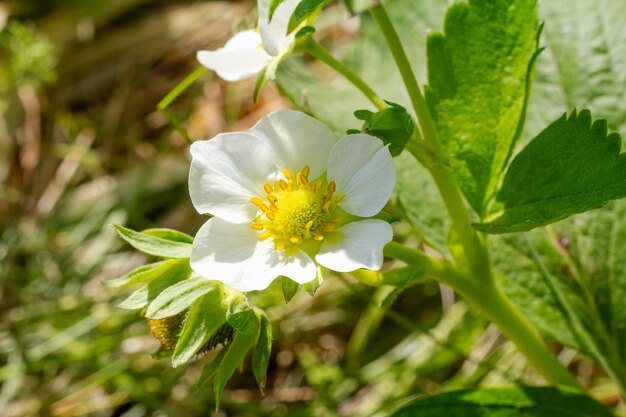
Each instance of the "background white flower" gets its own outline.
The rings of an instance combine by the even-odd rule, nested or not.
[[[238,81],[257,74],[267,67],[269,71],[268,77],[272,79],[277,65],[291,50],[295,36],[295,31],[289,35],[288,31],[290,19],[301,0],[286,0],[277,7],[270,19],[270,6],[271,0],[258,0],[258,30],[246,30],[236,34],[220,49],[213,51],[198,51],[197,56],[198,61],[204,66],[214,71],[223,79],[229,81]]]
[[[390,197],[395,181],[395,170],[389,150],[379,139],[363,134],[346,135],[337,142],[331,131],[320,122],[302,113],[290,110],[279,110],[262,119],[248,132],[218,134],[213,140],[195,142],[191,147],[192,160],[189,181],[191,199],[197,211],[215,216],[204,224],[195,237],[191,259],[191,267],[202,276],[223,282],[240,291],[265,289],[277,276],[284,275],[299,283],[311,282],[316,276],[315,262],[332,270],[346,272],[360,268],[380,269],[383,258],[382,249],[392,238],[391,226],[382,220],[362,219],[379,213]]]

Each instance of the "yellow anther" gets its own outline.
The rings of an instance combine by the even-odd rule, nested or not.
[[[310,230],[314,223],[314,221],[312,220],[310,220],[306,223],[305,228],[306,230]]]
[[[257,197],[254,197],[250,199],[250,202],[254,205],[258,207],[261,207],[264,203],[262,199]]]
[[[286,245],[286,242],[282,241],[275,243],[275,249],[277,250],[281,250],[285,249]]]
[[[275,196],[271,195],[268,195],[267,198],[270,203],[276,203],[277,199],[278,200]]]
[[[291,172],[288,168],[285,168],[282,170],[283,174],[287,180],[292,180],[293,176]]]
[[[308,184],[308,179],[301,171],[297,176],[297,181],[299,184],[306,185]]]
[[[291,183],[290,181],[287,185],[287,191],[292,192],[294,189],[292,181]]]
[[[296,244],[300,242],[300,238],[294,236],[289,239],[292,243]]]
[[[343,218],[339,216],[338,216],[334,218],[333,217],[332,222],[335,224],[341,224],[343,222]]]
[[[324,236],[320,234],[318,235],[314,235],[314,239],[318,241],[320,241],[324,240]]]
[[[281,179],[280,179],[278,183],[281,190],[286,191],[288,187],[288,186],[287,182]]]
[[[278,212],[278,207],[275,205],[277,204],[271,203],[269,207],[271,209],[269,210],[275,213]]]
[[[272,186],[268,183],[264,183],[263,186],[264,190],[267,194],[271,194],[274,190]]]
[[[340,194],[335,197],[335,202],[338,203],[342,201],[342,199],[343,201],[346,195],[344,194]]]
[[[331,201],[326,201],[323,205],[323,209],[325,210],[329,210],[331,203]]]
[[[277,226],[272,230],[276,233],[277,233],[281,232],[284,228],[284,226],[283,225],[279,225]]]
[[[260,239],[258,240],[264,240],[272,236],[272,233],[268,231],[269,232],[266,232],[259,234],[258,238]]]
[[[308,165],[304,167],[302,171],[302,175],[307,178],[309,178],[308,177],[310,173],[310,165],[309,167]]]
[[[323,230],[326,232],[333,232],[335,230],[335,226],[331,224],[326,224],[325,226],[324,224]]]
[[[259,206],[260,210],[265,213],[269,211],[269,207],[263,203],[262,202]]]
[[[271,212],[272,211],[268,211],[266,212],[265,213],[266,217],[271,220],[274,220],[275,218],[275,213]]]
[[[334,193],[336,190],[336,183],[334,181],[330,181],[328,185],[327,189],[330,194]]]
[[[307,190],[307,186],[304,184],[300,184],[299,189],[300,190],[305,191]]]
[[[260,223],[252,223],[251,227],[253,228],[251,229],[257,230],[261,230],[265,227]]]

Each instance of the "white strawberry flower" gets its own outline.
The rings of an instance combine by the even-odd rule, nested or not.
[[[395,181],[395,169],[389,150],[380,139],[364,134],[350,134],[337,141],[331,131],[322,123],[300,112],[289,110],[279,110],[262,119],[248,132],[222,133],[210,140],[194,142],[191,147],[192,160],[189,181],[191,199],[199,213],[214,215],[199,230],[194,240],[191,258],[192,269],[208,279],[220,281],[240,291],[264,290],[277,276],[286,276],[299,283],[309,282],[316,277],[316,263],[331,270],[347,272],[362,268],[379,270],[383,260],[383,246],[392,239],[392,227],[385,221],[367,218],[379,213],[390,197]]]
[[[286,0],[278,5],[270,19],[270,6],[271,0],[258,0],[258,30],[246,30],[236,34],[221,48],[214,51],[198,51],[197,56],[198,61],[204,66],[214,71],[223,79],[229,81],[238,81],[260,73],[264,68],[268,69],[268,78],[273,78],[277,65],[293,48],[295,37],[295,31],[289,33],[288,29],[290,20],[297,6],[301,0]]]

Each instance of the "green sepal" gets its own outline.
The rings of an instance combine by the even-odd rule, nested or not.
[[[213,360],[205,365],[203,369],[202,373],[197,383],[197,387],[200,387],[214,377],[219,369],[222,361],[225,355],[228,350],[229,346],[224,346],[219,352]]]
[[[320,287],[326,276],[328,272],[328,269],[320,265],[316,265],[316,276],[313,280],[308,282],[303,285],[304,290],[308,292],[311,296],[315,295],[316,291]]]
[[[238,293],[229,300],[226,316],[227,323],[237,330],[239,332],[248,332],[251,330],[250,323],[255,321],[253,308],[243,294]]]
[[[298,283],[285,276],[280,276],[281,283],[281,287],[284,300],[286,304],[290,302],[297,292],[299,287]]]
[[[223,292],[216,288],[215,290],[201,296],[192,305],[181,332],[172,357],[172,365],[175,367],[185,363],[197,353],[221,327],[226,321],[226,315],[227,305]]]
[[[394,103],[391,107],[381,110],[375,113],[367,110],[359,110],[354,113],[356,118],[364,121],[362,131],[380,139],[388,146],[392,156],[397,156],[401,153],[415,129],[412,118],[405,108]]]
[[[152,228],[148,229],[144,229],[141,233],[171,241],[192,244],[194,239],[193,237],[185,233],[176,230],[164,228]]]
[[[166,260],[168,261],[163,261],[140,266],[121,277],[114,279],[103,281],[101,285],[108,287],[118,287],[125,286],[137,283],[150,281],[158,277],[177,264],[178,260]]]
[[[228,380],[243,361],[249,350],[253,347],[259,336],[259,322],[251,309],[248,318],[242,328],[237,330],[233,339],[226,352],[214,377],[214,392],[216,407],[219,407],[220,398],[224,388]]]
[[[271,353],[272,343],[272,328],[268,318],[261,310],[255,310],[255,313],[260,326],[259,335],[256,345],[253,357],[252,364],[253,374],[262,393],[266,385],[267,377],[267,370]]]
[[[215,289],[215,283],[201,276],[193,275],[185,280],[175,284],[169,287],[159,294],[149,305],[145,317],[152,319],[159,319],[175,315],[190,307],[197,298]]]
[[[165,258],[190,258],[192,245],[188,243],[168,239],[134,231],[119,225],[112,225],[121,238],[138,250],[149,255]]]
[[[301,21],[317,11],[317,10],[321,9],[328,0],[304,0],[299,3],[294,12],[294,16],[297,22]]]
[[[129,310],[142,309],[159,295],[162,291],[175,284],[188,278],[192,272],[187,259],[173,260],[173,265],[158,277],[153,280],[134,292],[117,306],[119,308]]]

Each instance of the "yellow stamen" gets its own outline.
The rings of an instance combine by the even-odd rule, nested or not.
[[[281,242],[277,242],[275,245],[275,249],[277,250],[281,250],[285,249],[286,245],[286,242],[282,241]]]
[[[251,229],[258,230],[263,230],[264,226],[262,224],[258,223],[252,223],[251,227],[253,228]]]
[[[281,232],[284,228],[284,226],[283,225],[279,225],[277,226],[272,230],[277,233]]]
[[[308,179],[308,177],[310,173],[310,168],[308,165],[304,167],[302,171],[302,175]]]
[[[263,186],[264,190],[267,194],[271,194],[274,190],[272,186],[268,183],[264,183]]]
[[[268,195],[267,198],[270,203],[276,203],[277,199],[278,200],[275,196],[271,195]]]
[[[269,211],[269,207],[263,203],[262,202],[260,206],[259,204],[259,208],[265,213]]]
[[[258,236],[259,240],[264,240],[272,236],[272,233],[268,231],[269,232],[266,232],[262,233]]]
[[[313,225],[314,221],[312,220],[311,220],[306,223],[305,228],[307,231],[310,230]]]
[[[323,230],[326,232],[333,232],[335,230],[335,226],[331,224],[326,224],[325,226],[324,224]]]
[[[320,234],[321,235],[314,235],[314,239],[318,241],[320,241],[324,240],[324,236]]]
[[[279,188],[280,186],[281,190],[286,191],[288,187],[288,186],[287,182],[281,179],[279,181]]]
[[[265,213],[266,217],[271,220],[274,220],[275,218],[275,213],[271,212],[272,211],[268,211],[266,212]]]
[[[335,202],[338,203],[345,199],[345,194],[340,194],[335,197]]]
[[[250,199],[250,202],[254,205],[258,207],[261,207],[263,204],[264,203],[262,199],[257,197],[254,197]]]
[[[270,206],[270,211],[274,212],[274,213],[278,212],[278,207],[273,203],[271,203]]]
[[[282,171],[284,176],[289,180],[292,180],[293,176],[291,172],[288,168],[284,168]]]
[[[324,211],[325,210],[329,210],[331,203],[331,201],[326,201],[323,206]]]
[[[328,185],[327,190],[328,188],[328,192],[332,194],[333,193],[336,191],[336,185],[335,181],[331,181]]]
[[[292,243],[296,244],[300,242],[300,238],[294,236],[289,239]]]
[[[337,224],[341,224],[343,222],[343,218],[339,216],[338,216],[332,219],[333,224],[334,223]]]

